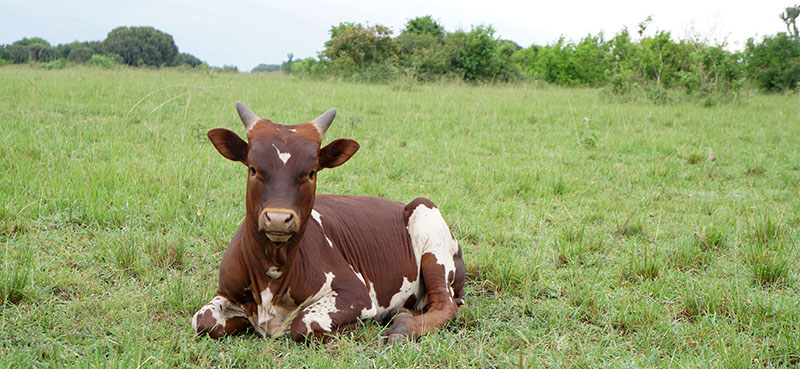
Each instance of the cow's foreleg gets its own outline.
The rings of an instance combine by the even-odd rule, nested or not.
[[[346,290],[340,292],[332,291],[299,312],[292,322],[291,329],[291,336],[294,341],[301,342],[311,339],[323,340],[329,335],[342,332],[357,322],[363,312],[372,305],[365,291],[361,291],[363,295],[357,290]],[[344,285],[354,285],[353,283]]]
[[[213,338],[219,338],[226,335],[233,335],[241,333],[251,326],[243,308],[224,297],[218,295],[198,311],[194,315],[192,319],[192,328],[199,334],[207,334]]]

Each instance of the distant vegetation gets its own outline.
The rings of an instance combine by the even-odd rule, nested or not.
[[[642,97],[662,104],[686,96],[711,104],[735,99],[742,87],[750,86],[770,92],[796,91],[800,85],[800,43],[796,23],[800,10],[800,4],[786,9],[779,17],[786,24],[787,32],[748,40],[745,50],[738,52],[727,51],[725,43],[712,42],[698,35],[684,40],[674,39],[670,32],[649,29],[650,17],[639,24],[633,35],[625,28],[608,38],[602,33],[588,35],[576,42],[562,37],[549,45],[534,45],[524,48],[512,41],[500,39],[491,25],[472,26],[469,30],[445,31],[444,26],[429,15],[409,20],[397,36],[386,26],[346,22],[330,27],[330,37],[317,57],[295,60],[291,53],[283,64],[260,64],[250,72],[286,72],[300,77],[335,78],[371,82],[382,82],[403,79],[425,82],[445,79],[472,82],[542,81],[558,85],[602,87],[610,95],[630,100]],[[76,42],[54,46],[40,38],[28,38],[0,47],[0,64],[37,62],[48,68],[60,68],[68,63],[89,63],[108,67],[116,64],[157,67],[180,66],[210,68],[207,64],[191,54],[180,53],[171,36],[151,27],[120,27],[111,31],[104,41]],[[224,66],[222,71],[238,71],[234,66]]]
[[[774,92],[797,90],[800,79],[800,42],[795,21],[800,11],[799,5],[787,9],[780,17],[787,25],[788,34],[782,33],[757,40],[751,38],[743,52],[728,52],[725,43],[713,43],[698,35],[686,40],[674,39],[670,32],[649,30],[650,17],[640,23],[634,36],[626,28],[607,39],[604,34],[589,35],[576,42],[561,38],[551,44],[523,48],[511,41],[499,39],[491,26],[474,26],[468,31],[446,32],[441,24],[430,16],[411,19],[397,37],[392,37],[392,31],[384,26],[345,22],[330,28],[330,38],[317,58],[309,58],[290,63],[292,73],[303,76],[344,78],[367,81],[384,81],[404,77],[422,81],[445,79],[494,82],[501,81],[538,80],[560,85],[603,86],[611,95],[627,97],[644,96],[657,102],[667,102],[680,95],[705,98],[709,101],[735,98],[739,90],[749,82],[755,87]]]
[[[54,46],[40,37],[24,38],[9,45],[0,45],[0,64],[42,63],[45,68],[58,68],[63,67],[70,63],[84,63],[108,68],[122,64],[133,66],[162,67],[180,66],[210,68],[205,62],[191,54],[180,52],[171,35],[150,27],[119,27],[112,30],[104,41],[78,41]],[[236,67],[224,67],[228,69]]]

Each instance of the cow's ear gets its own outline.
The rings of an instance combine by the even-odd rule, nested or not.
[[[334,168],[344,163],[354,155],[360,146],[356,141],[349,139],[336,139],[320,150],[319,158],[320,168]]]
[[[217,128],[210,131],[206,134],[219,153],[226,158],[233,161],[239,161],[246,165],[248,149],[248,144],[232,131],[222,128]]]

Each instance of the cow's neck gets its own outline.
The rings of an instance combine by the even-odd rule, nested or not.
[[[253,217],[247,216],[245,219],[245,232],[247,235],[246,239],[250,241],[247,246],[262,250],[263,251],[269,265],[267,267],[273,266],[278,268],[284,272],[288,271],[294,260],[298,250],[298,244],[299,236],[296,236],[286,242],[278,244],[271,241],[263,232],[258,229],[257,221],[254,220]]]
[[[258,303],[275,303],[280,300],[287,290],[293,265],[299,249],[297,241],[292,239],[278,247],[262,232],[258,228],[257,222],[246,216],[244,232],[245,231],[243,257],[249,259],[246,263],[251,280],[254,287],[254,297]],[[266,288],[271,288],[273,295],[273,300],[269,302],[260,300],[260,293]]]

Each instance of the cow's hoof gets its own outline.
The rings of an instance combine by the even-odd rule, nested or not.
[[[400,333],[392,333],[384,337],[384,340],[386,344],[391,345],[404,344],[407,340],[407,335]]]

